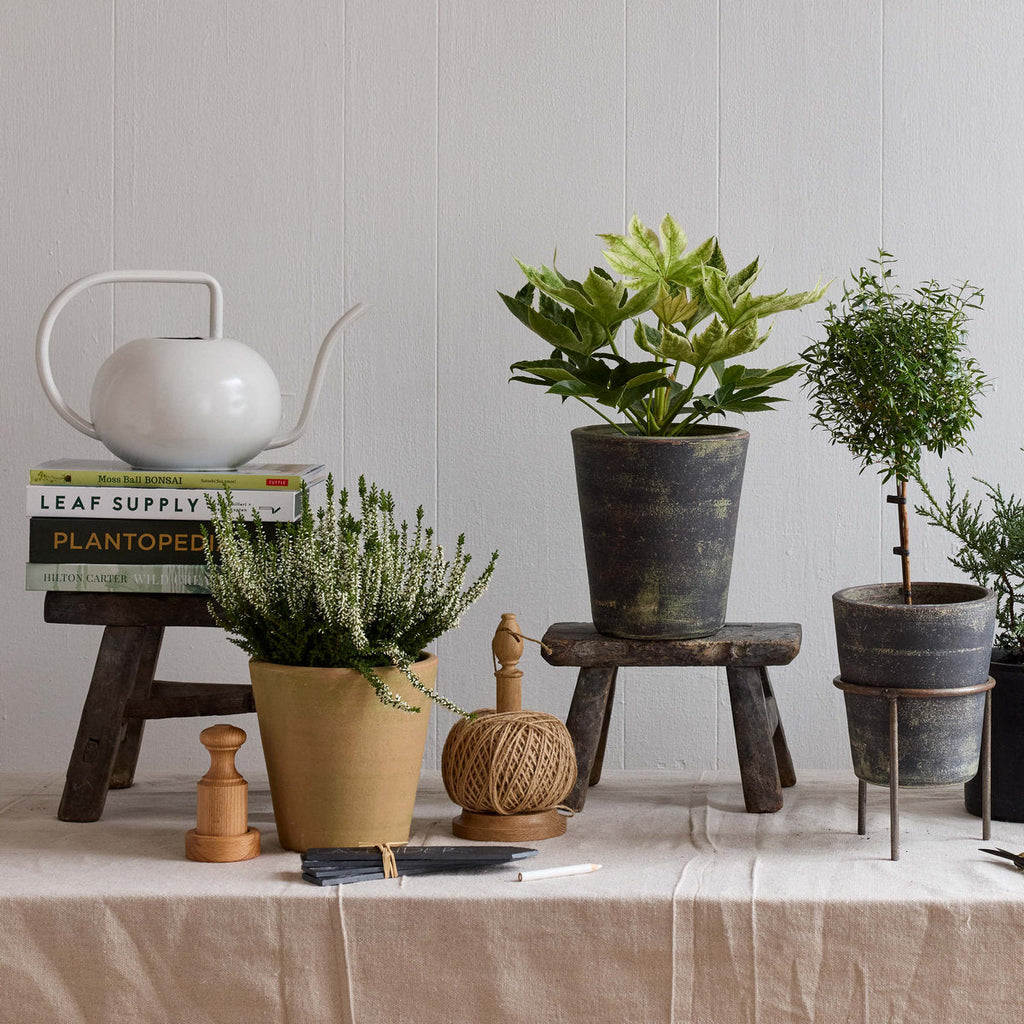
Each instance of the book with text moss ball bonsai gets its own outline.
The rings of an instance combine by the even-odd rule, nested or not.
[[[299,491],[303,483],[309,486],[324,480],[328,474],[324,464],[297,464],[252,462],[231,470],[155,470],[135,469],[118,460],[60,459],[39,464],[30,470],[29,484],[59,486],[182,488],[205,490],[221,490],[228,486],[233,490]]]
[[[29,591],[71,591],[86,592],[176,594],[189,593],[208,594],[206,565],[168,564],[148,564],[36,563],[28,562],[26,566],[25,589]]]

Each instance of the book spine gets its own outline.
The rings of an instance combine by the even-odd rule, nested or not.
[[[209,593],[205,566],[60,563],[56,564],[27,563],[25,589],[29,591],[58,591],[144,593]]]
[[[207,546],[216,551],[216,539],[209,521],[140,520],[45,518],[34,517],[30,520],[29,539],[29,561],[33,563],[49,563],[72,562],[96,564],[116,562],[124,564],[205,564]],[[263,531],[269,538],[275,532],[277,524],[263,524]],[[249,532],[255,532],[256,523],[248,523]]]
[[[82,518],[127,519],[209,520],[210,512],[206,502],[206,491],[195,489],[180,489],[53,486],[29,485],[27,489],[26,509],[28,516]],[[264,522],[293,522],[301,513],[301,493],[297,491],[274,493],[266,491],[231,491],[233,512],[251,520],[256,512]]]
[[[320,471],[274,476],[265,474],[198,471],[158,471],[130,470],[102,471],[70,468],[64,469],[36,468],[30,469],[29,484],[80,487],[113,487],[220,490],[229,487],[234,490],[299,491],[304,481],[309,486],[325,478],[326,474]]]

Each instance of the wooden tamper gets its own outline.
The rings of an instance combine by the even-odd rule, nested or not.
[[[211,763],[209,771],[197,784],[197,827],[186,834],[185,847],[187,859],[205,862],[233,862],[255,858],[260,852],[260,832],[247,826],[248,784],[235,768],[235,754],[247,738],[244,730],[233,725],[219,724],[202,730],[200,740],[210,753]]]

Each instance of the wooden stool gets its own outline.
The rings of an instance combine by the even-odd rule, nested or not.
[[[198,594],[151,594],[71,592],[46,592],[44,607],[44,621],[54,623],[101,625],[105,627],[83,709],[58,814],[60,821],[94,822],[101,817],[108,789],[130,787],[133,780],[146,719],[243,714],[255,711],[250,684],[167,682],[153,679],[165,626],[216,626],[208,610],[209,596]]]
[[[783,806],[781,788],[795,785],[795,774],[766,666],[789,664],[799,652],[802,628],[797,623],[760,623],[728,624],[709,637],[683,640],[634,640],[598,634],[592,623],[562,623],[551,625],[542,639],[551,652],[542,655],[552,665],[581,667],[566,723],[573,739],[578,767],[577,781],[565,803],[577,812],[584,807],[588,786],[596,785],[600,779],[618,667],[642,666],[722,666],[726,668],[746,811],[756,813],[775,812]]]

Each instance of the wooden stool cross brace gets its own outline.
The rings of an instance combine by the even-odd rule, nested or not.
[[[208,608],[209,596],[198,594],[167,594],[47,592],[43,613],[46,622],[101,625],[105,626],[83,710],[58,812],[60,821],[93,822],[101,817],[109,788],[126,788],[132,784],[145,723],[149,719],[242,714],[255,711],[250,684],[167,682],[154,679],[165,626],[216,626]]]
[[[580,667],[579,673],[566,724],[574,743],[578,769],[577,781],[565,803],[577,812],[583,808],[588,788],[600,781],[618,667],[637,666],[723,666],[726,670],[746,811],[757,813],[774,812],[782,808],[782,788],[796,784],[794,769],[766,667],[788,664],[799,654],[802,627],[794,623],[727,624],[709,637],[680,640],[625,639],[598,634],[592,623],[559,623],[553,624],[544,635],[544,659],[552,665]]]

